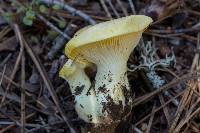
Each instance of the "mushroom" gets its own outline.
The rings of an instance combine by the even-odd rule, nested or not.
[[[149,17],[141,15],[132,15],[129,16],[113,20],[97,24],[96,25],[87,27],[78,31],[70,41],[66,45],[65,52],[67,56],[71,59],[65,64],[60,73],[61,77],[65,78],[69,82],[71,89],[72,93],[76,93],[77,86],[82,89],[81,94],[75,96],[76,102],[76,110],[80,118],[81,118],[87,122],[94,123],[102,123],[109,124],[115,122],[120,122],[131,110],[132,106],[132,99],[129,85],[127,77],[127,62],[129,57],[131,53],[138,43],[141,37],[143,32],[149,25],[153,20]],[[84,68],[89,64],[95,64],[97,67],[97,71],[94,83],[93,87],[90,81],[84,71]],[[80,102],[85,109],[86,110],[79,110]],[[89,119],[88,114],[89,114],[91,119]],[[75,61],[73,64],[71,60]]]
[[[64,65],[62,69],[60,70],[59,75],[63,78],[67,80],[69,84],[71,92],[75,97],[75,108],[80,118],[87,122],[98,123],[99,123],[98,118],[98,111],[96,111],[99,107],[96,101],[97,101],[94,90],[90,90],[91,88],[91,83],[84,71],[84,68],[90,64],[82,64],[72,61],[74,60],[69,59]]]

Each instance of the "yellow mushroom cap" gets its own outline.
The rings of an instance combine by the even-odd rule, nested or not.
[[[69,59],[64,65],[63,67],[59,72],[59,76],[63,78],[71,76],[76,70],[76,67],[77,66],[73,65],[73,60]]]
[[[152,21],[152,20],[150,17],[142,15],[133,15],[125,17],[101,23],[91,26],[84,28],[77,32],[74,36],[67,44],[65,48],[65,52],[68,57],[74,60],[76,57],[78,62],[86,62],[88,61],[81,57],[81,52],[80,52],[82,48],[87,47],[93,46],[98,42],[107,40],[111,38],[118,38],[122,36],[128,35],[132,33],[143,32],[149,25]]]
[[[75,71],[76,73],[77,69],[83,69],[88,66],[90,66],[93,64],[85,63],[81,63],[81,64],[77,62],[70,59],[68,59],[68,60],[64,65],[59,72],[59,76],[65,79],[66,77],[70,78],[69,77],[74,74]]]

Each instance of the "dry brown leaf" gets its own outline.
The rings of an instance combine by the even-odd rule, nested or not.
[[[7,39],[0,43],[0,52],[5,51],[14,51],[15,50],[17,46],[17,42],[15,37],[13,37],[15,36],[11,37]]]

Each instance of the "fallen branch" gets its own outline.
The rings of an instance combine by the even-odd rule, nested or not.
[[[71,38],[67,35],[67,34],[63,32],[55,26],[45,18],[41,15],[37,14],[36,14],[39,19],[40,19],[50,27],[57,32],[63,36],[64,38],[69,39]]]
[[[50,50],[47,55],[47,56],[49,59],[53,59],[54,56],[56,52],[60,50],[65,44],[65,43],[67,40],[61,35],[60,35],[57,37],[56,38],[53,42],[52,44],[53,44],[52,48]],[[68,32],[69,28],[69,27],[68,25],[64,31],[64,33]]]
[[[40,0],[41,2],[46,4],[49,5],[55,5],[55,4],[60,6],[61,7],[65,10],[69,12],[73,15],[79,16],[90,23],[91,24],[93,25],[97,23],[88,15],[84,13],[83,12],[76,9],[70,6],[63,1],[62,2],[58,0]]]

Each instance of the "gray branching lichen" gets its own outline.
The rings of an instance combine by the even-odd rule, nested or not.
[[[155,71],[149,71],[151,72],[147,72],[146,75],[152,84],[154,88],[159,88],[165,83],[165,79],[164,81],[160,76],[157,75]]]
[[[140,66],[130,65],[129,71],[133,71],[132,72],[138,69],[142,69],[146,72],[146,76],[153,86],[153,88],[158,89],[165,83],[165,80],[160,77],[156,72],[156,68],[160,67],[164,68],[169,67],[171,63],[175,64],[176,62],[174,53],[172,51],[172,55],[171,56],[165,55],[167,56],[163,59],[160,59],[158,58],[156,53],[157,49],[151,42],[147,42],[146,45],[141,41],[141,43],[138,48],[141,54],[140,57]],[[174,97],[167,91],[166,92],[165,90],[164,95],[170,98]],[[173,100],[174,105],[178,106],[179,102],[177,100]]]
[[[141,57],[140,64],[144,65],[143,66],[143,67],[147,73],[146,74],[151,83],[152,83],[153,87],[157,89],[161,87],[165,82],[159,75],[158,76],[155,70],[158,67],[162,67],[164,68],[169,67],[172,62],[176,63],[175,62],[175,56],[173,52],[171,56],[166,55],[166,58],[164,59],[158,59],[156,56],[157,49],[151,42],[147,42],[145,46],[145,43],[142,43],[142,45],[140,45]]]
[[[141,54],[140,57],[140,65],[136,67],[135,65],[130,65],[130,67],[129,71],[135,71],[137,69],[142,69],[146,71],[146,75],[151,83],[152,83],[153,87],[157,89],[161,87],[165,82],[165,80],[164,80],[156,73],[155,69],[159,67],[165,68],[170,66],[170,64],[174,63],[175,65],[175,56],[173,52],[171,56],[166,55],[166,58],[162,59],[158,59],[158,57],[156,55],[157,49],[150,41],[146,43],[146,44],[142,42],[141,43],[139,46],[139,50]]]

